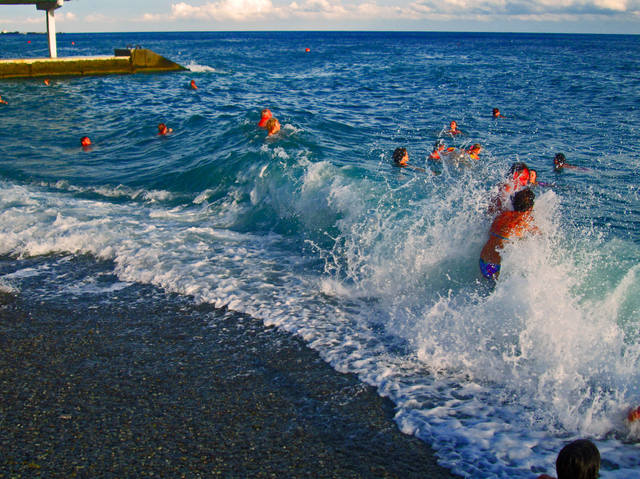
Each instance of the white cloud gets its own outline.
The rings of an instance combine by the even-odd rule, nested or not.
[[[225,20],[230,20],[239,22],[263,17],[268,14],[277,11],[270,0],[219,0],[221,1],[206,4],[202,6],[195,6],[182,2],[171,5],[171,12],[170,17],[174,19],[193,19],[216,20],[220,21]]]
[[[301,4],[294,2],[289,5],[289,12],[295,16],[304,17],[343,18],[351,16],[351,12],[338,3],[332,3],[327,0],[307,0]]]
[[[55,16],[56,20],[65,21],[74,21],[77,19],[76,15],[72,12],[62,12],[60,13],[56,13]]]
[[[90,14],[86,16],[84,20],[89,23],[113,23],[113,19],[102,14],[97,13],[95,14]]]
[[[146,22],[213,21],[222,22],[229,21],[238,23],[262,19],[342,20],[346,21],[399,19],[440,21],[458,19],[472,19],[482,21],[509,20],[546,21],[553,20],[574,21],[584,18],[592,19],[599,16],[603,18],[621,15],[634,17],[640,15],[640,0],[399,0],[222,0],[212,1],[192,0],[191,3],[183,1],[171,4],[170,11],[156,14],[148,13],[140,17]]]

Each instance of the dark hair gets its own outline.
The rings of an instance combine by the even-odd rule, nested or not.
[[[563,447],[558,456],[556,462],[556,471],[559,479],[597,479],[601,460],[599,451],[592,441],[585,439],[579,439]]]
[[[509,173],[513,174],[517,172],[521,172],[525,170],[528,170],[526,163],[522,162],[514,162],[510,168]]]
[[[566,162],[566,158],[564,154],[563,153],[559,153],[555,155],[554,159],[554,163],[563,164]]]
[[[514,210],[517,211],[522,212],[530,210],[534,205],[535,194],[531,189],[527,188],[517,192],[512,198],[512,202]]]
[[[407,152],[406,148],[399,147],[394,150],[392,157],[395,164],[399,164]]]

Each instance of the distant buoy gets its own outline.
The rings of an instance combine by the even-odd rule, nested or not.
[[[31,40],[28,40],[27,43],[30,44],[31,42]]]
[[[75,42],[73,41],[70,43],[73,45],[75,45]]]
[[[306,52],[310,52],[310,48],[306,48],[305,51]]]

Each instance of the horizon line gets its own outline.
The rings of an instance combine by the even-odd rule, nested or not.
[[[255,29],[249,30],[240,29],[236,30],[211,30],[198,29],[194,30],[141,30],[119,31],[98,31],[72,32],[58,31],[57,34],[109,34],[120,33],[124,34],[131,33],[463,33],[486,34],[497,34],[530,35],[534,34],[547,35],[595,35],[618,36],[638,36],[640,33],[614,33],[592,32],[566,32],[544,31],[514,31],[482,30],[395,30],[373,29],[360,29],[350,30],[344,29],[322,30],[318,29],[284,30]],[[5,30],[1,30],[0,35],[21,34],[47,34],[47,31],[30,31],[26,32],[15,30],[11,31]]]

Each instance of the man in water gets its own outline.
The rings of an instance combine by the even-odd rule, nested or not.
[[[263,109],[261,112],[261,118],[258,124],[259,128],[266,128],[266,123],[267,125],[268,120],[272,118],[272,112],[268,109]]]
[[[600,453],[596,445],[588,439],[578,439],[564,446],[557,456],[556,463],[556,472],[559,479],[597,479],[599,472],[601,461]],[[555,479],[545,474],[541,474],[537,479]]]
[[[456,121],[452,121],[450,122],[449,131],[448,129],[447,133],[453,136],[464,133],[462,131],[458,129],[458,126]]]
[[[269,118],[265,125],[265,129],[266,128],[268,132],[268,136],[272,136],[280,131],[281,126],[279,122],[276,118],[272,117],[270,118]]]
[[[158,135],[163,136],[173,132],[173,130],[172,128],[168,128],[166,124],[164,123],[159,123],[158,126]]]
[[[402,147],[400,147],[395,149],[392,155],[392,158],[395,166],[401,167],[405,167],[408,165],[409,157],[407,149]]]
[[[413,166],[408,164],[409,160],[409,155],[407,149],[402,147],[399,147],[394,150],[392,157],[394,165],[395,166],[403,168],[408,168],[416,171],[425,172],[423,168]]]
[[[1,95],[0,97],[0,104],[8,104],[8,102],[2,99]]]
[[[504,242],[521,237],[526,233],[537,231],[537,228],[531,224],[533,219],[531,214],[534,204],[535,194],[529,188],[516,192],[513,198],[513,211],[503,211],[492,223],[489,234],[489,238],[481,251],[479,263],[481,273],[485,278],[496,280],[499,275],[501,264],[501,258],[499,251],[504,247]]]
[[[190,86],[193,90],[197,90],[198,88],[195,82],[196,81],[192,79],[190,82]]]
[[[438,161],[441,160],[441,153],[445,148],[445,144],[443,140],[439,139],[435,142],[433,150],[430,154],[429,157],[430,160],[434,160]]]
[[[505,182],[500,186],[498,194],[491,202],[489,208],[489,213],[494,214],[511,207],[511,200],[514,194],[526,187],[532,182],[529,167],[523,162],[515,162],[511,166]]]
[[[580,167],[567,163],[565,155],[562,153],[557,153],[554,158],[554,169],[556,172],[560,171],[564,169],[578,169],[583,171],[587,171],[588,169]]]
[[[474,160],[479,160],[479,154],[481,150],[481,145],[477,143],[475,144],[474,144],[468,149],[466,151],[470,158]]]
[[[493,108],[492,113],[493,118],[497,119],[498,118],[505,118],[501,113],[499,109],[500,108]]]

